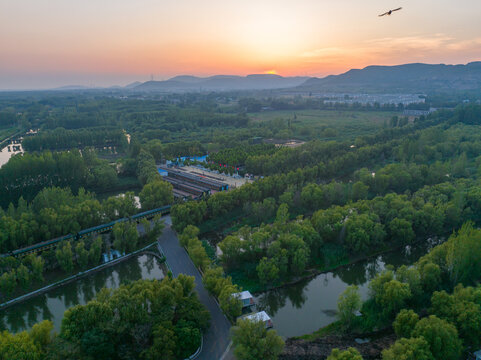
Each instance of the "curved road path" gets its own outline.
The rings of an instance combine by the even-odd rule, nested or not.
[[[162,235],[158,238],[158,243],[162,249],[174,277],[181,273],[195,277],[196,289],[198,293],[200,301],[207,307],[211,315],[211,324],[208,330],[204,334],[203,349],[197,359],[204,360],[233,359],[231,351],[226,351],[229,345],[230,341],[229,333],[231,325],[220,309],[215,300],[208,293],[202,283],[202,276],[192,262],[187,253],[180,245],[176,233],[170,228],[170,217],[166,217],[165,226]]]

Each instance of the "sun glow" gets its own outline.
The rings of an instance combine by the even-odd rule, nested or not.
[[[123,84],[149,78],[152,73],[158,78],[167,78],[182,74],[205,76],[220,74],[244,75],[261,73],[288,76],[324,76],[370,65],[391,65],[411,62],[446,63],[463,63],[478,60],[481,52],[481,29],[478,24],[481,5],[480,0],[463,0],[468,5],[460,7],[446,0],[436,17],[425,18],[425,14],[439,4],[439,0],[403,0],[403,11],[394,16],[381,19],[377,16],[386,6],[384,1],[374,0],[361,4],[355,0],[302,0],[293,2],[288,0],[245,0],[241,2],[210,0],[199,2],[195,0],[169,1],[145,0],[142,7],[132,0],[74,1],[50,0],[52,7],[45,7],[44,2],[36,0],[0,1],[0,35],[0,50],[0,88],[56,87],[73,83],[103,85]],[[17,26],[21,18],[22,26]]]

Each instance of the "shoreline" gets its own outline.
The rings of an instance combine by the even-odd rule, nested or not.
[[[257,296],[266,293],[266,292],[279,289],[293,285],[305,280],[309,280],[319,275],[324,274],[356,264],[360,262],[372,259],[381,255],[388,254],[399,250],[405,247],[407,245],[402,245],[394,248],[377,252],[370,255],[367,255],[349,262],[345,264],[338,265],[328,269],[318,270],[320,269],[313,268],[306,270],[311,273],[305,275],[283,283],[279,285],[267,288],[264,290],[252,292],[253,295]],[[416,246],[421,244],[421,240],[415,242],[410,246]]]
[[[162,255],[147,250],[156,244],[155,242],[140,249],[103,264],[98,265],[92,268],[82,271],[63,279],[47,285],[38,289],[12,299],[0,304],[0,311],[39,295],[41,295],[51,290],[58,288],[87,276],[89,276],[99,271],[120,263],[131,258],[132,257],[137,255],[148,254],[155,257],[160,260]]]

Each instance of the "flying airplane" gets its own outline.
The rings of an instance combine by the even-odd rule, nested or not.
[[[386,15],[390,15],[395,11],[397,11],[402,9],[402,7],[399,7],[399,8],[391,10],[388,11],[378,16],[381,17]]]

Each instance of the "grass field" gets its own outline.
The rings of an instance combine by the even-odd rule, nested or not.
[[[400,114],[395,112],[372,111],[324,110],[301,110],[297,111],[289,110],[283,111],[268,111],[248,114],[254,123],[264,124],[271,127],[273,131],[277,130],[279,134],[278,136],[283,138],[287,135],[304,140],[310,140],[316,138],[335,140],[352,139],[359,135],[370,134],[388,124],[392,116]],[[289,132],[289,119],[291,128]]]

